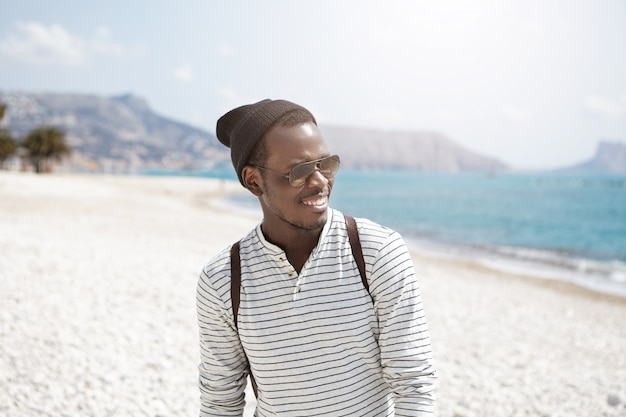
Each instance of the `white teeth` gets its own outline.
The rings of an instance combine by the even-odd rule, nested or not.
[[[311,200],[303,201],[303,204],[310,206],[318,206],[323,205],[327,203],[327,197],[323,197],[313,200]]]

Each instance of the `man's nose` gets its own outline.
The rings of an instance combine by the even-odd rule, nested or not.
[[[307,185],[310,186],[324,186],[328,184],[329,183],[329,179],[324,176],[319,169],[319,168],[316,167],[315,171],[307,178]]]

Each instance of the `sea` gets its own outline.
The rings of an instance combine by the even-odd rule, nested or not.
[[[594,175],[579,176],[538,173],[475,174],[471,173],[454,174],[393,171],[340,171],[337,175],[331,197],[331,206],[355,217],[365,217],[399,231],[411,249],[434,256],[470,260],[495,269],[547,279],[566,281],[599,292],[626,297],[626,176]],[[259,210],[256,198],[245,193],[233,196],[223,203],[231,208],[244,211]],[[145,174],[193,175],[237,180],[232,171],[178,172],[152,172]]]

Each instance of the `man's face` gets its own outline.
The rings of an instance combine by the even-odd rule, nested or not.
[[[307,178],[302,187],[298,188],[292,187],[287,179],[277,174],[265,171],[261,172],[264,186],[263,193],[260,197],[264,210],[264,225],[275,230],[288,225],[305,230],[315,230],[320,229],[326,224],[328,203],[334,179],[327,179],[317,170]],[[320,132],[315,124],[310,123],[290,127],[274,126],[267,131],[264,138],[269,156],[264,167],[287,176],[292,168],[299,164],[320,159],[330,155]]]

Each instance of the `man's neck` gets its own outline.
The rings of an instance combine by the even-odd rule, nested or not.
[[[278,246],[285,251],[286,256],[291,264],[299,274],[311,253],[318,243],[321,235],[322,229],[307,230],[293,226],[285,228],[278,233],[269,232],[264,228],[265,224],[261,224],[261,229],[267,241]]]

